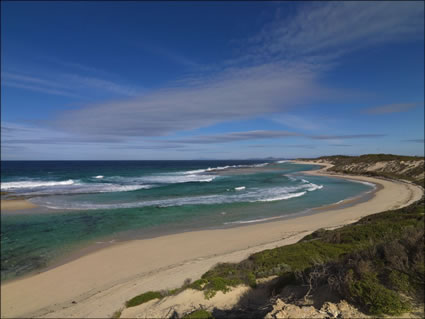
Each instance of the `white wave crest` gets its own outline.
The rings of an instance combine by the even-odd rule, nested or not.
[[[318,185],[311,183],[307,184],[304,185],[307,186],[307,191],[311,192],[312,191],[319,190],[317,189],[322,189],[323,187],[323,185]]]
[[[234,189],[237,191],[245,190],[247,188],[244,186],[240,186],[242,187],[235,187]]]
[[[94,176],[94,178],[98,179],[102,179],[105,177],[102,175],[97,175],[99,176]]]
[[[272,217],[257,219],[251,220],[241,221],[225,222],[224,225],[235,224],[245,224],[261,222],[266,221],[278,219],[283,218],[280,216],[274,216],[276,217]]]
[[[275,197],[271,198],[260,199],[257,201],[266,202],[277,201],[284,200],[288,199],[302,196],[306,194],[306,192],[300,192],[298,193],[292,193]]]
[[[225,170],[235,168],[245,168],[264,167],[270,164],[268,163],[261,163],[257,164],[249,164],[251,165],[246,164],[238,165],[234,165],[220,166],[211,168],[211,167],[204,169],[191,170],[189,171],[184,172],[184,174],[200,174],[210,172]]]
[[[257,164],[251,166],[253,167],[264,167],[268,165],[270,163],[260,163],[262,164]]]
[[[313,186],[308,186],[312,189],[306,189],[305,184],[297,187],[254,188],[247,192],[231,192],[224,194],[220,194],[196,196],[190,196],[164,199],[141,201],[121,203],[111,203],[99,204],[83,202],[75,202],[67,201],[63,198],[49,198],[50,203],[45,202],[45,198],[41,197],[35,198],[35,204],[42,205],[52,208],[73,209],[112,209],[125,208],[148,207],[156,206],[157,207],[165,207],[189,205],[200,205],[221,204],[241,202],[269,202],[289,199],[303,196],[309,191],[313,191]],[[314,189],[320,189],[319,185]]]
[[[151,183],[168,184],[185,183],[190,182],[209,182],[213,181],[216,177],[217,176],[204,175],[189,174],[185,175],[168,175],[146,176],[141,179],[145,182]]]
[[[192,182],[210,182],[214,180],[217,176],[207,175],[187,174],[183,173],[170,173],[166,174],[152,175],[131,177],[121,176],[113,176],[105,178],[104,181],[125,184],[131,183],[132,184],[172,184]]]
[[[74,180],[70,179],[69,180],[63,181],[30,181],[8,182],[2,182],[1,185],[1,189],[3,190],[20,189],[29,189],[46,187],[59,186],[72,185],[74,184]]]
[[[376,184],[368,182],[355,180],[351,180],[351,181],[363,184],[371,187],[376,188]]]

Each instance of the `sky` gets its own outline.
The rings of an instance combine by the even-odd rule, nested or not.
[[[1,160],[118,160],[291,158],[341,154],[356,155],[371,153],[387,153],[424,156],[424,1],[279,2],[100,2],[73,2],[1,1]]]

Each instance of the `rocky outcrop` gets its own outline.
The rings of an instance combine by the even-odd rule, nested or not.
[[[285,303],[282,299],[277,299],[273,306],[273,310],[266,315],[265,319],[286,318],[368,318],[369,316],[365,315],[349,304],[344,300],[337,303],[332,303],[328,302],[324,303],[322,307],[318,309],[312,306],[298,306],[293,304]]]

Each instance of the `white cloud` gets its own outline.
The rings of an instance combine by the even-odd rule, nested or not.
[[[257,35],[249,40],[252,44],[251,50],[252,54],[269,59],[273,57],[296,57],[310,55],[322,60],[327,57],[333,59],[346,52],[378,44],[408,40],[414,38],[422,38],[424,31],[424,3],[412,1],[399,2],[385,1],[334,1],[330,2],[320,2],[304,4],[290,22],[280,19],[276,20],[269,24]]]
[[[2,86],[19,88],[48,94],[80,98],[84,95],[89,97],[93,92],[93,90],[98,90],[104,94],[105,92],[115,94],[121,96],[136,96],[144,91],[140,88],[124,85],[108,80],[91,76],[83,76],[76,74],[71,74],[53,73],[45,74],[43,77],[30,75],[22,73],[2,72],[1,77]]]
[[[242,55],[235,60],[221,64],[221,70],[210,76],[192,77],[188,80],[178,81],[177,85],[147,94],[141,98],[112,101],[95,105],[88,105],[81,109],[65,112],[53,124],[70,132],[82,132],[86,134],[103,134],[107,133],[125,136],[158,136],[207,126],[222,122],[245,119],[270,114],[283,113],[313,101],[318,102],[332,97],[336,93],[319,84],[320,78],[343,53],[379,43],[385,43],[418,37],[423,34],[423,3],[377,2],[330,2],[326,3],[310,3],[303,5],[293,18],[279,19],[266,26],[263,31],[248,41],[249,44]],[[312,128],[311,123],[294,118],[285,120],[292,125],[300,124]]]
[[[286,126],[304,130],[317,130],[319,129],[323,126],[319,124],[322,120],[316,119],[317,120],[312,120],[305,117],[298,116],[291,114],[287,113],[285,114],[272,116],[271,119],[276,122],[282,124]]]
[[[206,80],[201,79],[194,85],[160,90],[135,99],[121,100],[86,107],[66,112],[55,121],[56,126],[71,132],[82,132],[88,134],[102,134],[106,133],[129,136],[153,136],[169,134],[177,131],[194,129],[222,122],[258,116],[265,113],[273,113],[285,111],[313,100],[319,100],[328,94],[327,90],[317,85],[315,69],[305,64],[285,64],[275,63],[245,68],[229,69]]]

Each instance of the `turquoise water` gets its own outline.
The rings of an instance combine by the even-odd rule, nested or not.
[[[229,227],[275,219],[305,212],[312,208],[334,203],[370,191],[374,186],[340,179],[305,175],[299,171],[314,169],[314,165],[298,165],[287,162],[229,161],[58,161],[54,162],[2,162],[2,191],[25,196],[41,207],[24,212],[3,213],[1,217],[1,271],[2,279],[14,278],[35,270],[42,269],[54,261],[81,247],[112,240],[121,240],[129,238],[154,236],[158,234],[208,228]]]

